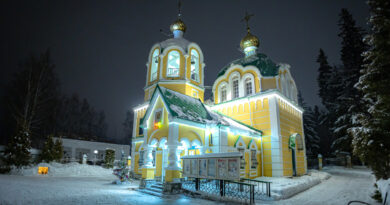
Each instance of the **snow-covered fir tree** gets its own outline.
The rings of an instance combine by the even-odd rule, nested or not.
[[[317,130],[318,124],[318,116],[315,116],[313,111],[311,107],[307,105],[307,104],[304,100],[300,92],[299,91],[298,96],[298,101],[300,106],[304,109],[303,118],[303,122],[305,137],[305,142],[307,155],[312,155],[316,156],[318,154],[320,146],[319,147],[320,141],[316,128]]]
[[[41,152],[39,157],[41,161],[48,162],[50,162],[54,160],[55,151],[54,146],[53,137],[52,135],[48,135]]]
[[[328,110],[330,109],[330,105],[328,105],[334,101],[330,97],[331,89],[329,85],[329,81],[331,78],[333,70],[333,68],[329,65],[327,57],[325,53],[322,49],[320,49],[319,54],[317,58],[317,62],[318,62],[320,66],[318,69],[319,74],[317,78],[318,83],[319,87],[319,93],[318,93],[321,99],[322,103]]]
[[[362,74],[356,87],[363,92],[364,108],[361,112],[353,115],[354,126],[348,130],[353,134],[353,152],[371,167],[377,178],[390,178],[390,91],[389,87],[390,83],[390,2],[387,0],[369,0],[368,3],[370,7],[371,15],[369,22],[371,26],[371,32],[364,40],[369,46],[368,50],[364,53],[365,59],[365,64],[362,70]]]
[[[30,134],[28,130],[29,129],[20,129],[20,131],[13,137],[11,139],[5,150],[4,154],[7,165],[13,165],[17,167],[19,167],[27,165],[30,163],[31,156],[29,151],[31,148],[31,143]]]
[[[334,122],[333,129],[336,139],[334,142],[334,149],[341,151],[352,152],[352,136],[346,131],[352,127],[352,116],[357,113],[362,109],[362,93],[353,86],[358,82],[360,75],[360,71],[363,64],[363,59],[362,54],[365,48],[365,44],[363,42],[363,32],[361,28],[357,27],[355,21],[350,13],[346,9],[342,9],[339,22],[340,30],[339,36],[341,37],[342,41],[341,55],[342,67],[340,74],[340,78],[342,85],[342,92],[340,92],[336,99],[337,106],[335,111],[336,119]]]
[[[317,60],[319,66],[318,70],[319,74],[317,78],[319,88],[319,95],[324,106],[325,110],[321,114],[321,120],[319,120],[321,123],[321,133],[327,133],[325,137],[321,143],[322,147],[322,153],[327,155],[331,153],[331,145],[334,140],[333,133],[334,123],[337,118],[336,114],[339,107],[336,100],[341,93],[343,88],[341,77],[341,67],[333,67],[329,65],[327,57],[324,51],[321,48]],[[317,109],[318,114],[321,112]]]

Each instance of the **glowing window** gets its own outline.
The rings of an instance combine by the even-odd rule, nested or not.
[[[179,76],[180,68],[180,53],[177,51],[171,51],[168,55],[168,60],[167,71],[168,69],[167,76],[170,77],[177,77]]]
[[[238,150],[242,155],[240,159],[240,169],[245,169],[246,162],[245,161],[245,149],[242,148],[238,148]]]
[[[157,79],[158,61],[159,63],[158,59],[159,51],[158,49],[155,49],[153,53],[151,61],[152,61],[151,64],[151,70],[150,81],[153,81]]]
[[[252,93],[252,83],[251,78],[247,78],[245,81],[245,87],[246,95],[251,95]]]
[[[191,79],[195,81],[199,81],[199,55],[197,51],[193,49],[191,51]]]
[[[256,150],[251,150],[251,169],[256,169],[258,164],[256,154]]]
[[[239,96],[239,90],[238,79],[236,76],[233,80],[233,90],[232,88],[233,92],[233,99],[236,98],[240,97]]]
[[[221,102],[222,102],[226,101],[227,97],[227,93],[226,88],[224,85],[222,88],[221,86]]]

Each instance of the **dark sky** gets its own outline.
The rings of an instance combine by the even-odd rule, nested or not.
[[[68,94],[77,93],[82,97],[86,97],[94,107],[105,111],[109,125],[109,135],[118,137],[122,135],[122,123],[127,110],[143,102],[147,56],[152,45],[167,38],[159,32],[159,28],[169,32],[169,26],[177,17],[177,1],[138,0],[108,1],[69,1],[28,1],[1,1],[0,12],[1,69],[0,82],[5,85],[16,70],[19,63],[27,59],[31,53],[38,54],[50,48],[53,60],[62,83],[63,90]],[[187,26],[186,38],[199,44],[205,56],[205,85],[212,85],[219,70],[230,61],[243,56],[238,50],[240,40],[246,33],[245,26],[241,21],[246,10],[256,15],[250,21],[252,33],[260,38],[260,52],[264,53],[276,62],[290,63],[293,76],[306,101],[311,104],[320,104],[316,79],[318,66],[315,61],[320,47],[327,53],[331,64],[339,64],[340,40],[338,36],[338,14],[342,8],[347,8],[353,15],[359,27],[367,28],[368,7],[363,0],[318,0],[294,1],[290,0],[280,1],[204,0],[183,0],[182,6],[183,19]]]

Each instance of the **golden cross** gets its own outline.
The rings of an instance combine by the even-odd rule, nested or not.
[[[249,33],[250,30],[249,25],[249,21],[252,16],[254,16],[254,14],[250,14],[247,12],[245,12],[245,16],[244,17],[241,21],[245,21],[246,22],[246,26]]]

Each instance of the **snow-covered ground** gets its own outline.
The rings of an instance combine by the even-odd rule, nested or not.
[[[289,198],[294,195],[310,188],[316,185],[329,178],[331,175],[325,172],[320,172],[316,170],[310,170],[308,175],[303,176],[299,177],[288,178],[284,177],[263,177],[255,178],[259,180],[272,182],[271,185],[271,195],[273,199],[285,199]]]
[[[374,192],[375,188],[374,187],[375,177],[372,175],[370,170],[366,168],[358,167],[351,169],[340,167],[327,167],[323,170],[333,175],[329,179],[309,189],[290,198],[289,199],[271,202],[264,202],[261,204],[274,204],[293,205],[297,204],[302,205],[347,205],[351,201],[362,201],[374,205],[381,205],[370,197]],[[358,205],[358,203],[353,203],[350,205]]]
[[[378,188],[381,194],[382,198],[382,200],[385,200],[386,198],[386,203],[383,205],[390,205],[390,179],[385,180],[383,179],[377,181]]]
[[[0,175],[0,204],[103,204],[198,204],[224,204],[220,202],[197,199],[182,195],[174,195],[166,198],[162,198],[141,193],[135,190],[138,186],[138,181],[134,181],[132,184],[120,185],[115,185],[111,182],[117,179],[111,173],[110,175],[82,177],[46,176],[38,176]],[[347,169],[339,167],[331,167],[324,170],[332,175],[328,180],[324,180],[319,184],[288,199],[272,201],[258,201],[258,204],[270,204],[329,205],[333,205],[346,204],[350,201],[355,200],[365,201],[373,205],[380,205],[369,197],[374,192],[374,178],[368,169],[362,168]],[[318,177],[321,179],[324,175],[318,172]],[[288,183],[281,183],[289,187]],[[312,176],[316,174],[312,172]],[[88,169],[92,167],[85,167]]]

